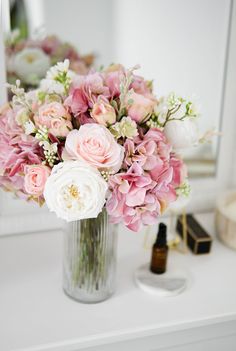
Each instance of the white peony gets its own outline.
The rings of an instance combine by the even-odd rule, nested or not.
[[[66,161],[54,166],[51,174],[46,181],[44,192],[44,197],[47,205],[50,211],[55,212],[57,216],[69,222],[89,218],[96,218],[103,208],[106,198],[106,194],[108,187],[106,182],[98,171],[87,163],[80,161]]]
[[[20,78],[25,83],[34,85],[38,83],[41,78],[44,77],[47,71],[50,67],[50,60],[49,56],[44,53],[41,49],[37,48],[26,48],[21,51],[15,55],[14,61],[12,64],[12,68]]]
[[[195,121],[191,118],[187,118],[183,120],[177,120],[171,121],[167,123],[164,129],[164,133],[169,143],[172,144],[173,148],[177,150],[182,149],[188,148],[192,146],[198,142],[199,135],[197,125]]]

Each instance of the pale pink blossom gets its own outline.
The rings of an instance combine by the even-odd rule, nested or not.
[[[43,194],[44,189],[46,181],[49,176],[52,170],[48,167],[43,165],[26,165],[24,168],[25,175],[24,180],[24,187],[26,192],[31,195],[39,196]]]
[[[69,133],[66,139],[65,147],[68,155],[75,159],[83,160],[87,162],[91,165],[99,169],[110,169],[116,172],[119,170],[123,161],[124,152],[124,148],[116,142],[113,136],[107,128],[101,125],[93,123],[94,124],[86,124],[81,126],[79,130],[74,130]]]
[[[132,119],[136,121],[137,123],[141,123],[149,116],[150,116],[153,111],[154,107],[155,104],[153,100],[142,95],[134,92],[133,92],[128,95],[128,96],[126,100],[126,107],[128,112],[128,116]]]
[[[44,126],[48,128],[49,132],[56,136],[61,137],[66,137],[70,130],[72,129],[71,116],[60,102],[52,102],[43,105],[38,109],[38,113],[34,115],[34,120],[37,127]]]
[[[114,109],[109,103],[110,102],[102,101],[102,100],[96,103],[95,103],[91,112],[91,116],[94,120],[95,121],[100,124],[106,126],[113,124],[116,122],[116,113]]]

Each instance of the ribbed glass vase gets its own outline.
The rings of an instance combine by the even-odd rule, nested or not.
[[[113,293],[115,288],[117,239],[117,225],[109,223],[109,219],[105,208],[96,219],[86,219],[69,223],[66,224],[64,235],[64,249],[63,272],[63,287],[66,294],[78,301],[85,303],[96,303],[108,299]]]

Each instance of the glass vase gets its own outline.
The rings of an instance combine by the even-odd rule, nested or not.
[[[103,301],[110,297],[113,293],[115,288],[117,239],[117,225],[109,223],[108,215],[105,209],[96,218],[88,219],[67,223],[64,232],[64,249],[63,272],[63,286],[65,293],[75,300],[85,303],[95,303]]]

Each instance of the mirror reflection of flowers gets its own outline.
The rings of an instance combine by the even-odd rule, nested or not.
[[[23,87],[27,90],[38,87],[39,82],[45,75],[49,68],[59,61],[64,61],[64,59],[70,59],[70,69],[79,74],[86,74],[94,61],[93,55],[81,56],[77,51],[74,46],[66,42],[61,41],[56,35],[46,36],[42,39],[41,38],[29,39],[22,39],[19,30],[16,29],[8,35],[5,42],[5,46],[7,74],[7,81],[12,84],[15,84],[16,79],[20,79]]]
[[[127,70],[121,65],[113,65],[99,71],[92,70],[86,75],[76,74],[69,69],[69,59],[52,67],[41,82],[39,89],[27,93],[20,86],[19,80],[11,89],[13,94],[12,102],[1,109],[0,124],[1,145],[0,164],[0,184],[4,189],[28,200],[34,200],[41,205],[45,200],[50,210],[56,213],[58,217],[70,221],[88,218],[96,218],[105,206],[112,222],[117,223],[121,222],[131,230],[137,231],[144,225],[154,224],[169,205],[182,195],[188,195],[189,191],[186,166],[177,152],[180,134],[185,135],[187,147],[198,142],[195,128],[195,135],[191,126],[195,124],[197,112],[193,103],[172,93],[166,98],[157,99],[153,94],[151,82],[136,74],[137,67]]]

